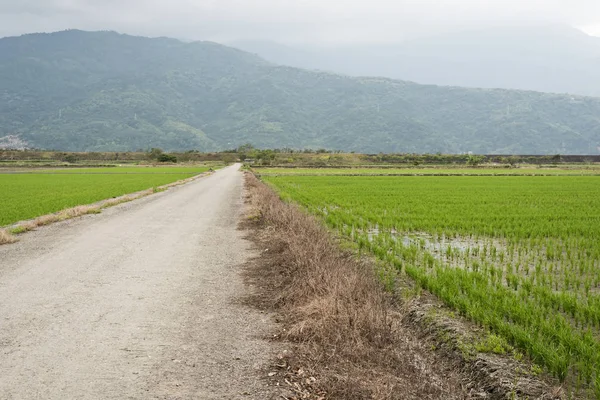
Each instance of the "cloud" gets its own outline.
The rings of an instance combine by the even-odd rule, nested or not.
[[[582,26],[579,28],[590,35],[596,36],[600,36],[600,24],[596,25],[588,25]]]
[[[128,33],[152,36],[168,36],[191,39],[227,40],[250,39],[268,39],[281,41],[336,42],[362,41],[366,42],[397,41],[406,37],[441,31],[510,23],[521,24],[557,23],[589,27],[600,26],[600,1],[594,0],[342,0],[18,0],[0,0],[0,36],[41,31],[50,31],[74,28],[91,30],[110,29]]]

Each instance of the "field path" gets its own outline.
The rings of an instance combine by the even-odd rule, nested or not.
[[[0,399],[267,399],[273,397],[257,370],[271,357],[273,349],[262,337],[272,328],[269,316],[237,304],[236,299],[246,290],[239,275],[239,266],[254,254],[237,228],[243,203],[243,176],[236,165],[166,192],[108,209],[101,214],[55,224],[24,235],[20,243],[0,247]]]

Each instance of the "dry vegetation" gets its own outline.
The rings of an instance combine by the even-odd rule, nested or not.
[[[320,222],[294,205],[285,203],[268,187],[251,174],[247,174],[249,213],[248,223],[252,229],[252,238],[262,254],[250,263],[247,270],[248,281],[258,289],[247,301],[266,310],[275,311],[281,324],[277,337],[294,350],[281,354],[275,365],[278,374],[269,374],[281,384],[291,388],[290,399],[512,399],[520,398],[541,399],[561,398],[561,388],[553,388],[526,360],[518,361],[510,356],[480,352],[494,337],[454,315],[429,293],[415,294],[413,284],[395,275],[397,293],[386,292],[377,275],[394,273],[376,267],[371,260],[357,257],[353,252],[341,250],[340,244]]]
[[[17,240],[14,235],[4,229],[0,229],[0,245],[13,243]]]
[[[294,393],[290,398],[307,399],[329,398],[334,399],[457,399],[470,397],[465,386],[464,377],[455,372],[452,363],[440,361],[427,347],[431,345],[406,332],[400,314],[391,297],[381,287],[370,264],[359,260],[349,252],[343,252],[326,229],[312,217],[302,212],[295,206],[283,203],[273,192],[249,173],[247,181],[251,206],[251,218],[258,230],[254,238],[258,246],[264,249],[261,257],[248,267],[249,280],[260,289],[249,301],[264,308],[277,311],[282,323],[281,338],[294,344],[293,357],[284,357],[278,375],[290,382]]]

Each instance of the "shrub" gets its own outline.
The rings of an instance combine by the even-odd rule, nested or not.
[[[177,157],[173,155],[164,153],[163,153],[159,155],[157,160],[160,162],[166,162],[177,163]]]

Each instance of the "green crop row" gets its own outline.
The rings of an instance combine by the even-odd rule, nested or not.
[[[293,199],[324,219],[327,224],[365,249],[404,272],[466,317],[486,328],[503,336],[516,346],[527,352],[534,361],[545,366],[561,380],[592,388],[600,394],[600,177],[397,177],[273,176],[262,178],[274,186],[284,198]]]
[[[457,168],[345,168],[255,168],[254,171],[262,176],[285,176],[289,175],[310,176],[333,175],[337,176],[374,175],[398,175],[402,176],[407,175],[446,175],[450,176],[459,175],[469,175],[518,176],[522,175],[541,176],[561,176],[600,175],[600,168],[595,167],[585,168],[574,168],[570,169],[562,168],[465,168],[464,166]]]

